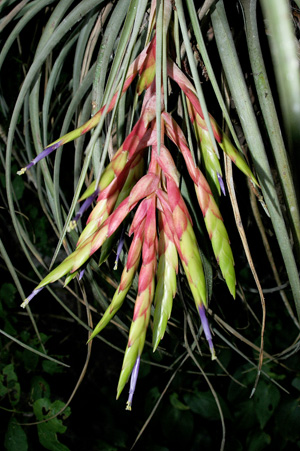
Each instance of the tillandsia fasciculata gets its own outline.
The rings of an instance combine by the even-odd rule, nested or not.
[[[44,278],[22,304],[23,307],[46,286],[65,276],[65,285],[76,276],[82,277],[82,270],[92,257],[118,229],[123,227],[130,212],[134,211],[132,222],[128,227],[128,234],[132,239],[121,279],[109,306],[88,340],[100,333],[122,306],[136,274],[138,273],[138,287],[133,316],[117,390],[118,398],[131,375],[130,391],[127,407],[130,411],[151,313],[151,306],[154,306],[152,333],[154,351],[164,335],[177,288],[178,256],[190,287],[212,358],[216,357],[209,325],[205,313],[208,306],[208,299],[204,269],[191,215],[181,192],[180,174],[175,162],[176,147],[181,153],[189,175],[194,185],[195,192],[217,263],[231,294],[235,297],[236,280],[233,257],[229,239],[215,195],[225,191],[221,166],[209,129],[220,147],[255,186],[256,180],[242,154],[234,147],[213,118],[209,116],[210,126],[208,126],[194,85],[174,61],[174,47],[171,33],[168,28],[174,13],[171,0],[159,3],[163,9],[161,22],[153,0],[151,8],[148,33],[149,41],[129,67],[123,85],[117,88],[110,103],[102,107],[89,121],[50,144],[18,174],[24,173],[56,149],[90,131],[97,126],[103,114],[111,112],[122,94],[134,86],[136,94],[142,98],[142,104],[137,121],[103,172],[98,183],[94,181],[80,199],[85,203],[70,225],[70,229],[74,228],[85,207],[95,204],[73,252]],[[178,86],[182,92],[196,141],[202,155],[208,180],[196,164],[185,134],[168,109],[167,100],[171,98],[170,80]],[[158,38],[162,36],[162,31],[167,38],[165,51],[166,61],[165,80],[158,62]]]

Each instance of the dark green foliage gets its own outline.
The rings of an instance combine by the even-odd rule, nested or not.
[[[60,413],[60,412],[64,407],[64,403],[58,400],[52,403],[48,398],[40,398],[35,401],[33,405],[33,410],[36,417],[38,421],[43,421],[43,422],[37,425],[39,441],[43,447],[51,451],[67,451],[69,448],[58,441],[57,433],[62,434],[67,430],[66,426],[64,426],[62,421],[66,419],[70,414],[70,408],[65,409],[62,415],[59,415],[63,418],[61,419],[57,416],[49,421],[45,421],[46,420]]]
[[[5,436],[4,446],[7,451],[27,451],[28,449],[28,443],[26,433],[25,433],[23,428],[18,424],[14,418],[12,418],[9,423],[7,429]]]

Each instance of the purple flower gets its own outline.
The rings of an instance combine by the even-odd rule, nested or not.
[[[217,175],[220,187],[222,192],[225,197],[226,195],[225,186],[221,175],[217,172]]]
[[[199,312],[202,325],[205,336],[207,341],[209,345],[210,351],[212,356],[212,360],[216,359],[215,351],[214,348],[212,340],[212,337],[209,326],[206,316],[205,312],[205,308],[202,304],[199,308]]]
[[[22,175],[23,174],[29,169],[36,164],[41,160],[46,157],[55,150],[62,144],[61,139],[53,144],[47,147],[28,164],[28,165],[17,172],[18,175]]]
[[[83,277],[85,272],[85,268],[84,268],[80,270],[79,275],[79,279],[80,281]]]
[[[123,226],[117,249],[116,258],[114,266],[114,270],[116,270],[118,266],[118,261],[124,244],[125,236],[125,227]]]
[[[137,358],[131,374],[130,384],[129,395],[126,407],[126,411],[127,410],[131,411],[132,402],[134,393],[135,391],[138,375],[140,363],[140,356],[137,357]]]
[[[68,230],[69,231],[73,230],[76,226],[78,221],[82,216],[84,212],[88,209],[98,195],[100,190],[97,188],[92,195],[89,196],[83,203],[75,216],[70,223]]]
[[[22,308],[25,308],[31,300],[34,297],[45,287],[41,287],[39,288],[38,288],[34,290],[33,291],[23,302],[21,305]]]

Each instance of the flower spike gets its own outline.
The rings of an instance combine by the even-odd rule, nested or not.
[[[99,266],[108,258],[120,236],[116,252],[115,269],[124,243],[125,233],[129,228],[127,240],[131,240],[118,286],[106,310],[90,336],[89,341],[102,331],[122,306],[136,276],[138,275],[138,287],[128,339],[117,388],[117,399],[130,377],[130,387],[126,410],[131,410],[141,359],[151,315],[153,312],[152,343],[155,352],[165,333],[172,309],[177,287],[178,261],[179,257],[193,297],[212,359],[216,358],[212,336],[206,314],[209,301],[201,255],[190,214],[180,189],[180,175],[171,146],[167,147],[166,136],[182,154],[188,173],[192,181],[214,255],[231,294],[235,296],[236,282],[233,256],[229,239],[215,195],[226,194],[218,151],[214,148],[194,85],[177,66],[168,54],[168,45],[172,35],[168,30],[174,6],[171,0],[161,1],[163,20],[155,24],[157,1],[152,0],[151,5],[148,32],[145,41],[149,43],[129,67],[122,90],[120,86],[112,93],[112,101],[100,109],[84,124],[51,143],[25,167],[17,173],[22,174],[58,148],[88,132],[98,124],[105,110],[109,113],[114,108],[119,95],[125,93],[135,78],[139,78],[130,93],[145,94],[134,112],[140,115],[135,124],[131,126],[130,112],[127,122],[131,127],[121,146],[117,149],[98,180],[90,184],[79,200],[82,204],[70,225],[70,230],[74,228],[86,209],[93,206],[73,252],[44,278],[23,303],[22,308],[47,285],[65,276],[65,286],[76,277],[80,280],[91,257],[100,249]],[[201,156],[201,170],[196,165],[183,132],[169,112],[167,100],[172,86],[165,78],[165,74],[177,84],[186,98],[188,116],[194,130],[194,134]],[[253,183],[257,182],[243,156],[231,143],[212,116],[208,116],[217,145]],[[163,81],[159,87],[156,52],[159,48],[155,35],[158,31],[167,38],[163,39],[161,63],[167,62],[167,68],[163,72]],[[161,92],[161,108],[157,108],[157,89]],[[146,161],[151,161],[145,170]]]

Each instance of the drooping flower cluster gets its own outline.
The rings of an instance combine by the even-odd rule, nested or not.
[[[168,138],[182,154],[189,174],[194,184],[196,194],[215,257],[231,294],[235,296],[235,279],[234,262],[227,232],[219,209],[207,180],[195,163],[183,132],[172,116],[161,106],[160,128],[161,136],[159,151],[157,142],[156,87],[155,78],[156,68],[155,51],[155,35],[150,43],[130,66],[122,92],[126,91],[136,76],[140,77],[137,86],[138,94],[144,93],[140,117],[102,174],[99,185],[92,184],[81,198],[86,206],[96,203],[80,236],[75,250],[58,266],[47,275],[23,303],[23,307],[45,286],[66,275],[66,284],[80,271],[89,259],[124,222],[129,213],[136,208],[128,234],[132,238],[121,280],[109,306],[91,335],[90,341],[105,327],[121,307],[132,284],[135,275],[139,269],[138,289],[130,331],[117,390],[118,398],[131,374],[130,392],[127,406],[130,410],[150,317],[152,304],[154,304],[153,333],[153,348],[156,349],[165,332],[176,290],[176,279],[179,257],[195,302],[212,357],[216,357],[205,313],[207,306],[207,297],[204,271],[191,217],[180,191],[180,178],[172,154],[165,144]],[[199,101],[194,86],[169,57],[167,65],[167,75],[176,82],[186,97],[189,117],[194,127],[196,137],[203,152],[207,170],[217,191],[224,190],[221,167],[212,145]],[[104,111],[105,106],[86,123],[51,144],[26,167],[18,173],[23,173],[54,150],[95,127]],[[211,116],[211,124],[216,140],[222,149],[247,176],[256,181],[242,156],[236,150]],[[144,168],[144,153],[150,151],[150,164],[145,174]],[[107,110],[114,108],[118,93],[117,91]],[[75,226],[81,211],[70,226]]]

